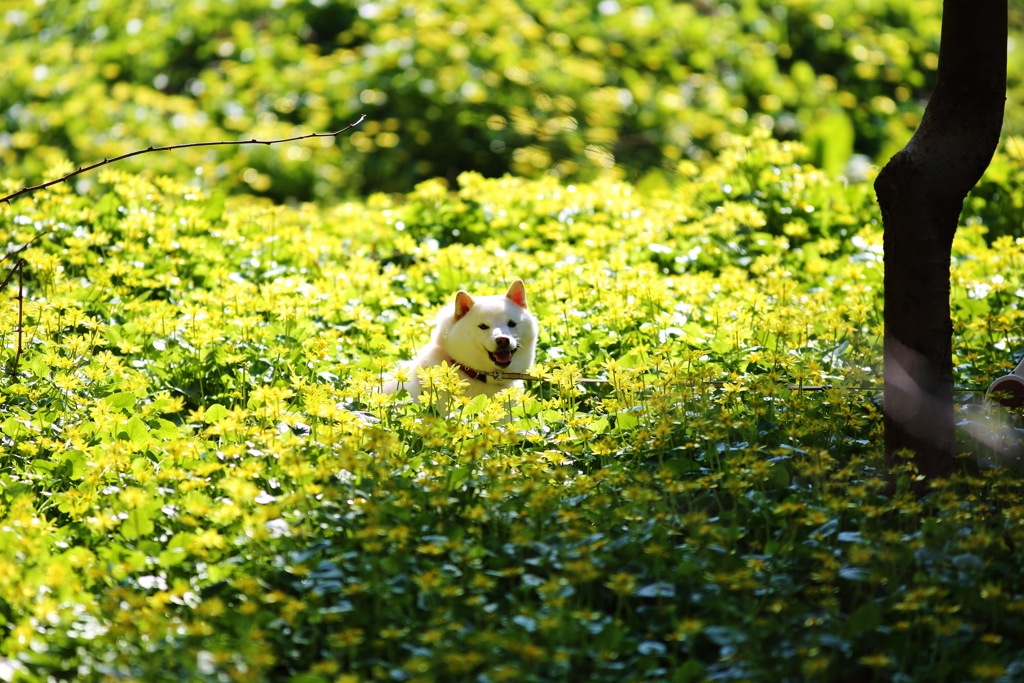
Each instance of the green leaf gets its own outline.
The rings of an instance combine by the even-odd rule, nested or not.
[[[686,473],[699,470],[700,466],[696,461],[684,458],[669,460],[662,463],[661,467],[668,472],[674,477],[677,478]]]
[[[488,404],[489,400],[488,396],[482,394],[475,397],[467,404],[463,410],[463,415],[469,417],[477,414],[483,411]]]
[[[115,192],[110,192],[105,194],[93,207],[94,211],[99,223],[105,227],[109,227],[119,219],[119,213],[120,199]]]
[[[789,486],[791,479],[790,473],[786,466],[778,462],[773,465],[769,471],[767,481],[772,488],[779,489],[784,489]]]
[[[32,468],[36,471],[44,471],[48,473],[52,472],[57,465],[51,461],[39,459],[32,460]]]
[[[991,307],[987,297],[981,298],[971,298],[966,291],[960,288],[953,288],[953,296],[952,296],[954,311],[964,317],[971,318],[979,318],[989,314]]]
[[[328,683],[328,680],[324,677],[318,674],[307,672],[292,675],[288,680],[288,683]]]
[[[636,427],[639,423],[638,417],[631,413],[619,413],[615,415],[616,425],[615,430],[620,432],[630,430]]]
[[[220,221],[224,213],[226,196],[223,192],[216,192],[211,194],[206,203],[203,213],[203,218],[210,222]]]
[[[850,617],[847,624],[847,631],[851,637],[875,630],[882,622],[882,614],[878,607],[871,601],[862,605],[853,612]]]
[[[189,558],[189,555],[184,548],[179,547],[177,548],[169,549],[159,553],[159,562],[162,567],[171,567],[180,564]]]
[[[646,363],[640,355],[635,353],[629,353],[621,358],[619,362],[622,367],[627,368],[638,368],[645,367]]]
[[[176,561],[178,562],[188,557],[188,551],[189,547],[194,541],[196,537],[194,534],[186,532],[180,532],[173,535],[167,544],[167,548],[165,553],[171,553],[171,556],[181,558]]]
[[[161,440],[167,440],[177,438],[179,433],[178,430],[178,426],[168,420],[158,418],[156,421],[157,427],[149,433],[151,437]]]
[[[228,416],[229,412],[224,406],[218,403],[215,403],[208,407],[205,414],[205,421],[208,423],[214,423]]]
[[[128,512],[128,517],[124,521],[119,528],[120,534],[127,540],[134,540],[146,536],[154,532],[155,526],[152,520],[153,514],[153,510],[149,507],[143,505]]]
[[[703,677],[704,671],[703,665],[695,659],[689,659],[675,670],[672,675],[672,683],[687,683],[698,680]]]
[[[73,300],[82,302],[91,300],[95,298],[97,290],[96,286],[89,286],[87,287],[80,287],[73,290],[73,291],[67,296]],[[107,326],[106,331],[108,338],[110,330],[115,328],[112,326]]]
[[[471,466],[465,465],[457,468],[451,472],[449,480],[449,489],[454,490],[459,489],[469,478],[472,472]]]
[[[63,462],[71,462],[71,479],[79,479],[84,476],[87,462],[86,455],[82,450],[68,450],[63,453]]]
[[[112,408],[129,413],[133,410],[136,402],[136,396],[131,392],[119,392],[108,396],[103,399],[103,402],[109,404]]]
[[[32,359],[28,366],[34,376],[42,379],[49,377],[50,371],[50,367],[46,362],[44,356],[37,356]]]
[[[9,417],[4,421],[0,430],[7,436],[14,439],[28,434],[28,430],[20,421],[13,417]]]
[[[541,411],[543,407],[540,401],[532,400],[526,400],[521,405],[513,406],[512,414],[517,417],[532,417]]]
[[[125,427],[124,432],[130,441],[138,443],[142,443],[149,438],[149,428],[144,421],[137,416],[132,416]]]
[[[710,344],[710,348],[714,353],[722,355],[726,354],[733,350],[733,345],[727,341],[716,337]]]
[[[821,168],[834,175],[838,175],[842,173],[854,150],[855,132],[854,125],[850,118],[841,110],[834,110],[812,125],[806,136],[808,145],[813,149]]]
[[[556,423],[563,422],[566,416],[560,411],[545,409],[539,414],[542,420],[547,423]]]
[[[693,561],[687,560],[683,560],[677,565],[675,574],[679,576],[689,576],[701,571],[701,566]]]

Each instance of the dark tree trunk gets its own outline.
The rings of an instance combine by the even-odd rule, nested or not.
[[[876,179],[875,188],[884,223],[884,397],[886,461],[891,470],[897,450],[911,449],[919,472],[929,478],[950,475],[955,465],[952,357],[952,326],[950,316],[950,254],[964,199],[986,169],[997,146],[1002,124],[1006,87],[1007,37],[1007,0],[944,0],[937,84],[919,127],[905,148],[890,160]]]

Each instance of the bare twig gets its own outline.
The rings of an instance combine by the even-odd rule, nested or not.
[[[310,134],[283,139],[199,142],[147,148],[104,160],[76,170],[59,178],[37,185],[25,188],[1,198],[0,202],[6,202],[10,205],[14,199],[68,180],[74,177],[102,166],[145,153],[167,151],[192,147],[257,144],[268,145],[314,138],[335,137],[358,125],[365,119],[365,115],[361,115],[358,120],[335,132]],[[15,356],[9,368],[9,373],[16,378],[18,365],[23,349],[22,341],[23,325],[24,268],[27,261],[19,257],[0,285],[0,291],[4,290],[17,272],[19,277],[18,288],[18,303],[19,307],[17,348]],[[0,264],[10,257],[18,255],[39,239],[47,235],[52,234],[52,230],[37,234],[28,241],[6,252],[0,259]]]
[[[5,253],[0,259],[0,263],[7,260],[11,256],[19,254],[30,246],[37,240],[51,233],[52,232],[43,232],[36,235],[26,242],[21,244]],[[7,281],[5,281],[4,285],[0,285],[0,291],[2,291]]]
[[[23,279],[24,267],[26,263],[24,259],[19,258],[16,262],[14,266],[0,285],[0,291],[6,288],[16,270],[19,276],[18,289],[18,297],[19,311],[17,331],[17,347],[16,354],[9,368],[9,373],[12,377],[16,377],[18,364],[23,351],[22,337],[23,331],[23,292],[24,286]]]
[[[231,141],[197,142],[158,147],[151,146],[147,148],[97,162],[88,166],[82,167],[60,178],[37,185],[25,188],[1,198],[0,202],[10,202],[17,198],[65,181],[71,178],[99,167],[145,153],[167,151],[192,147],[259,144],[266,145],[303,140],[312,138],[335,137],[358,125],[365,119],[365,115],[361,115],[358,120],[337,131],[326,133],[315,133],[283,139],[265,140],[250,139],[250,140]]]

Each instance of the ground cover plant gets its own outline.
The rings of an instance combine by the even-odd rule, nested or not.
[[[85,196],[61,185],[0,208],[0,242],[27,247],[26,345],[16,374],[0,383],[0,680],[214,680],[372,681],[1021,680],[1024,631],[1024,511],[1019,474],[964,437],[963,472],[919,499],[907,467],[889,489],[882,467],[878,386],[881,339],[881,229],[869,185],[848,184],[803,163],[807,150],[760,135],[728,139],[711,165],[682,164],[672,193],[604,180],[589,184],[463,174],[456,185],[430,180],[404,196],[380,195],[333,206],[286,206],[201,191],[177,180],[104,169]],[[458,289],[500,293],[515,276],[526,279],[541,331],[537,371],[549,380],[494,400],[462,401],[447,416],[374,391],[386,371],[425,341],[434,311]],[[1005,236],[986,242],[985,200],[977,196],[954,245],[955,351],[964,409],[1020,356],[1023,240]],[[4,362],[14,361],[17,302],[9,286],[0,318]],[[426,380],[447,387],[455,377],[441,368]]]
[[[681,159],[708,160],[721,145],[720,133],[769,128],[777,138],[805,141],[820,166],[839,174],[854,151],[881,165],[902,146],[916,127],[935,82],[941,9],[939,0],[842,0],[730,1],[608,0],[582,3],[565,0],[437,0],[395,1],[248,0],[233,2],[145,0],[6,0],[0,19],[5,77],[0,85],[0,161],[9,177],[35,178],[60,157],[84,164],[146,146],[193,140],[289,137],[296,134],[338,129],[365,113],[370,119],[360,132],[335,147],[307,146],[237,150],[205,150],[130,162],[128,166],[194,179],[197,168],[208,188],[229,188],[282,200],[333,199],[376,191],[409,192],[418,181],[441,175],[453,183],[462,170],[536,177],[553,173],[576,182],[607,174],[656,182]],[[1007,132],[1022,134],[1024,9],[1011,2]]]

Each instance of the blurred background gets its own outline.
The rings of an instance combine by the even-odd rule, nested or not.
[[[198,179],[203,186],[252,193],[281,201],[325,201],[377,192],[405,192],[429,177],[453,179],[462,171],[585,180],[608,174],[652,187],[670,185],[675,174],[711,159],[726,133],[768,128],[778,139],[803,141],[814,164],[856,180],[902,147],[919,121],[936,76],[941,15],[941,0],[756,0],[673,2],[666,0],[385,0],[356,2],[329,0],[2,0],[0,9],[3,78],[0,82],[0,178],[30,185],[62,157],[80,165],[152,145],[201,141],[277,138],[339,129],[365,113],[367,120],[351,135],[292,144],[188,150],[134,158],[120,167]],[[1004,143],[1023,133],[1024,5],[1012,2],[1010,19],[1009,86]],[[77,180],[82,191],[94,181],[87,175]]]

